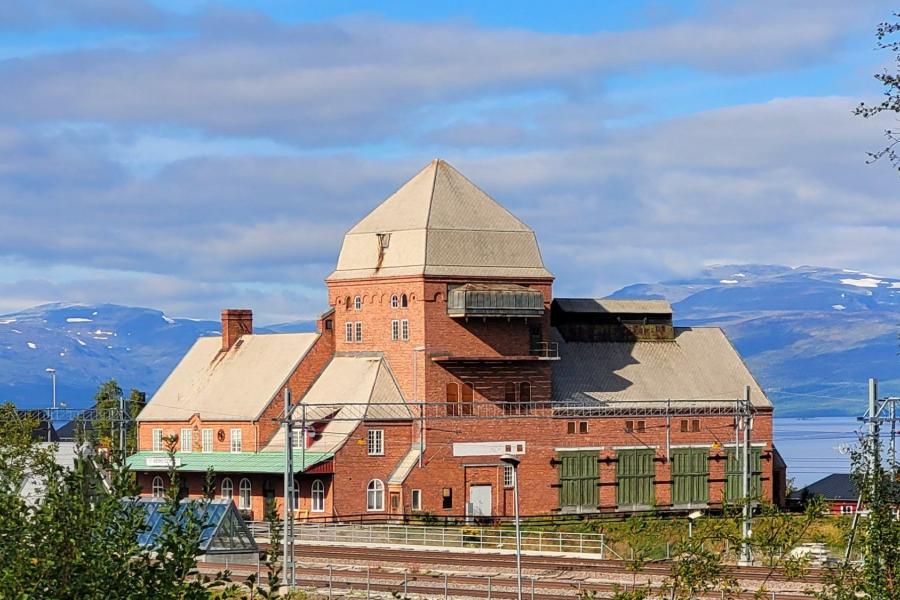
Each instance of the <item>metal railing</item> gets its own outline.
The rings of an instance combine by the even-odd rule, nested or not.
[[[420,546],[424,547],[514,551],[517,546],[514,529],[470,527],[439,527],[392,524],[363,525],[347,524],[295,524],[294,529],[295,540],[299,543],[307,542],[376,545]],[[522,530],[522,552],[543,553],[570,553],[598,555],[602,560],[609,551],[603,534]],[[268,524],[264,522],[250,522],[249,527],[255,538],[268,538]]]
[[[558,359],[559,357],[558,342],[543,342],[533,342],[530,347],[530,354],[541,358],[554,359]]]

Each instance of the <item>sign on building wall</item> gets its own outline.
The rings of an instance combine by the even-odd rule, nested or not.
[[[146,457],[146,467],[157,467],[168,468],[173,461],[175,467],[181,467],[181,459],[177,457],[171,459],[167,456],[156,456],[154,457]]]
[[[525,454],[525,441],[495,441],[491,442],[453,443],[453,457],[482,456],[499,456],[505,454],[521,455]]]

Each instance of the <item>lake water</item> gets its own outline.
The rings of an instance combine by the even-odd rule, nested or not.
[[[858,442],[858,433],[864,425],[854,417],[818,417],[814,418],[775,418],[774,423],[775,444],[787,464],[788,479],[793,478],[795,487],[801,487],[818,480],[829,474],[850,471],[850,457],[847,450]]]

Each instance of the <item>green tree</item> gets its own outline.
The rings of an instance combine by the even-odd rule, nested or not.
[[[864,118],[871,118],[883,112],[900,114],[900,40],[894,38],[900,31],[900,21],[894,22],[884,22],[878,25],[876,32],[876,48],[894,53],[893,62],[893,71],[886,69],[874,76],[883,86],[883,98],[881,102],[873,104],[860,103],[853,113]],[[869,162],[873,162],[886,157],[900,172],[900,152],[897,147],[900,142],[900,130],[893,128],[887,128],[884,133],[887,140],[886,146],[878,151],[869,153]],[[900,18],[900,12],[892,14],[895,18]]]

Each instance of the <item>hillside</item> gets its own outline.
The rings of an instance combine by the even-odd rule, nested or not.
[[[114,377],[126,391],[132,387],[153,393],[197,338],[206,335],[220,335],[220,323],[215,321],[172,318],[157,310],[116,305],[48,304],[0,316],[0,401],[12,401],[22,407],[46,407],[51,402],[51,382],[45,368],[56,368],[58,380],[58,399],[73,407],[87,407],[99,383]],[[309,331],[314,327],[310,321],[277,325],[278,331]],[[262,334],[271,331],[264,327],[255,329]]]

